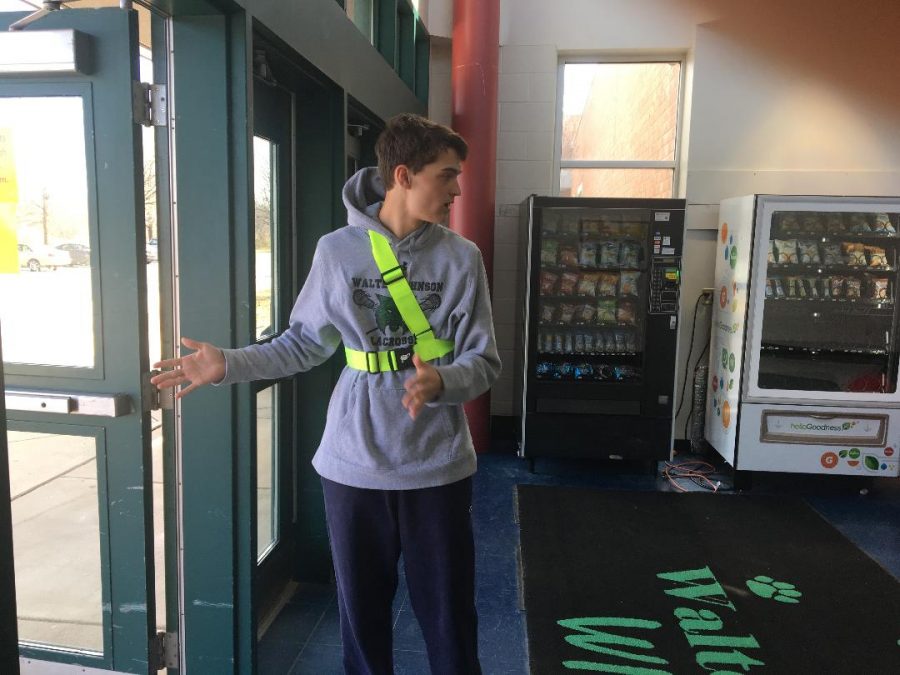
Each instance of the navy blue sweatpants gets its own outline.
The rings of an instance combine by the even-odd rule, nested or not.
[[[393,671],[392,650],[392,602],[398,585],[398,559],[402,552],[411,605],[422,630],[433,675],[477,675],[481,673],[477,655],[477,621],[474,599],[474,548],[470,512],[472,492],[471,478],[440,487],[411,490],[376,490],[348,487],[322,478],[327,521],[336,578],[345,672],[349,675],[391,675]]]

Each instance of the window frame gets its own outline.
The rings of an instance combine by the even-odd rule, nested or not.
[[[685,70],[687,59],[686,54],[662,53],[661,54],[613,55],[596,54],[590,55],[560,55],[557,71],[556,114],[555,122],[553,196],[560,196],[561,171],[565,169],[673,169],[671,198],[677,198],[682,191],[681,180],[681,149],[684,113],[685,89]],[[674,158],[670,160],[562,160],[562,144],[565,66],[569,64],[648,64],[650,63],[678,63],[680,67],[677,91]]]

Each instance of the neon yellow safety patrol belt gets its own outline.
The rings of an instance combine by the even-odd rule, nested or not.
[[[405,324],[415,337],[415,343],[411,348],[383,351],[360,351],[344,347],[348,365],[355,369],[375,373],[404,370],[413,366],[412,359],[413,354],[418,354],[423,361],[434,360],[454,350],[454,342],[435,338],[432,328],[414,295],[399,263],[391,248],[387,238],[373,230],[369,230],[372,253],[383,280]]]

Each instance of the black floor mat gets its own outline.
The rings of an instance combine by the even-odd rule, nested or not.
[[[900,583],[800,500],[791,498],[696,493],[610,492],[585,489],[519,485],[517,497],[530,668],[533,675],[553,675],[582,671],[650,675],[674,673],[900,674]]]

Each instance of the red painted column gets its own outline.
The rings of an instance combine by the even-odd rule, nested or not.
[[[499,42],[499,0],[454,0],[451,64],[452,68],[452,127],[465,138],[470,148],[460,180],[462,195],[455,200],[450,219],[450,228],[477,244],[481,250],[489,281],[492,288],[498,98]],[[486,393],[464,406],[476,451],[485,452],[490,448],[490,394]]]

